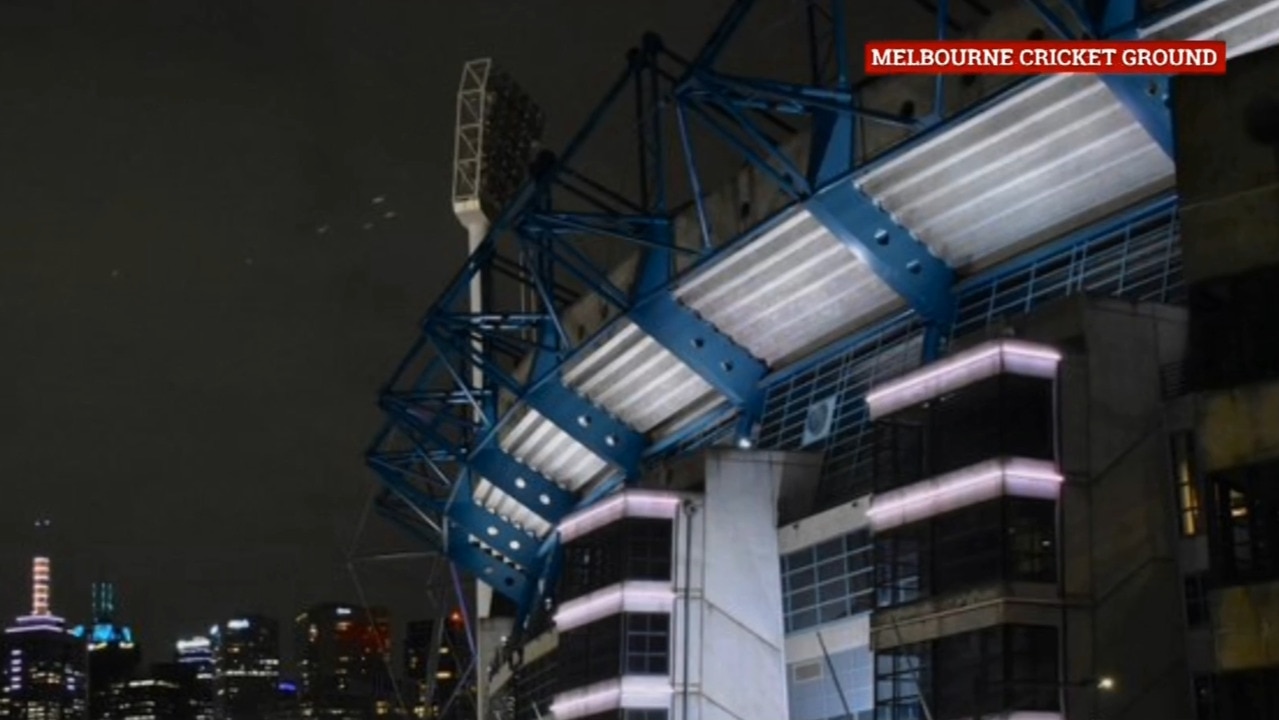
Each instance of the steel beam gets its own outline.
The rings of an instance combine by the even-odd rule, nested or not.
[[[539,413],[597,456],[615,466],[629,476],[636,473],[646,444],[646,438],[566,385],[558,369],[551,372],[523,396],[524,405]]]
[[[1170,84],[1167,76],[1151,75],[1104,75],[1099,78],[1170,159],[1175,159],[1175,136],[1169,98]],[[1102,0],[1094,21],[1096,36],[1109,39],[1128,40],[1137,38],[1138,25],[1142,14],[1139,0]]]
[[[629,317],[638,327],[653,338],[738,407],[749,405],[758,394],[757,384],[768,372],[767,366],[680,302],[668,291],[651,295],[631,309]]]
[[[493,588],[497,592],[517,603],[524,597],[529,581],[528,576],[489,554],[479,547],[470,543],[464,532],[449,532],[446,552],[451,561],[458,567],[470,573]]]
[[[488,447],[478,451],[469,461],[471,471],[483,477],[495,486],[550,523],[556,523],[572,511],[576,503],[576,496],[496,447]]]
[[[1169,84],[1167,76],[1141,75],[1108,75],[1099,77],[1116,98],[1170,158],[1174,158],[1175,147],[1172,115],[1169,103]]]
[[[460,489],[456,499],[449,505],[446,513],[451,524],[450,531],[459,527],[516,564],[526,568],[535,564],[537,553],[537,541],[521,529],[482,506],[471,497],[470,493],[463,495],[460,490],[470,490],[469,482],[466,487]]]
[[[805,208],[866,263],[878,277],[902,297],[927,321],[946,327],[954,317],[955,305],[951,290],[954,280],[954,271],[849,180],[828,186],[805,203]]]

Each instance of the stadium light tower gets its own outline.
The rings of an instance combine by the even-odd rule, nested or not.
[[[484,58],[464,63],[457,98],[452,195],[453,210],[468,234],[468,255],[474,254],[488,232],[492,220],[512,198],[528,176],[529,166],[539,145],[544,126],[544,113],[517,84],[490,59]],[[477,644],[476,668],[478,715],[484,717],[485,657],[490,648],[511,630],[511,623],[491,616],[493,594],[491,587],[477,581],[475,592],[476,628],[469,628]],[[486,278],[477,274],[470,286],[470,313],[483,313]],[[484,377],[478,367],[472,370],[473,387],[482,387]],[[528,298],[522,294],[520,300],[524,309],[528,309]]]
[[[527,177],[529,165],[539,145],[544,126],[544,113],[507,73],[496,67],[490,58],[468,61],[463,68],[457,99],[452,200],[455,214],[468,232],[468,250],[473,253],[488,231],[491,220],[509,201]],[[472,303],[478,303],[477,288],[472,286]]]

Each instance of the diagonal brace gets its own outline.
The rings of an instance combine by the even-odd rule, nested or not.
[[[473,472],[483,477],[495,486],[550,523],[556,523],[572,511],[576,503],[575,494],[561,488],[553,482],[499,448],[488,447],[478,451],[471,459],[469,465]]]
[[[954,279],[954,271],[849,180],[833,183],[805,202],[805,207],[842,242],[861,258],[881,280],[903,298],[928,321],[944,326],[954,318],[955,304],[951,290]]]
[[[749,405],[759,393],[758,384],[767,373],[767,365],[755,357],[675,298],[671,293],[663,291],[651,294],[632,308],[628,316],[639,328],[652,337],[738,407]]]

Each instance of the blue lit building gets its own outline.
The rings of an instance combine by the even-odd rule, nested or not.
[[[107,582],[99,582],[92,585],[92,621],[89,625],[76,627],[72,632],[85,640],[88,657],[89,716],[95,720],[116,720],[121,715],[116,705],[121,691],[135,675],[141,659],[140,650],[135,643],[131,629],[116,622],[117,601],[114,584]]]
[[[3,695],[10,720],[84,720],[86,716],[86,692],[84,648],[79,638],[68,629],[63,619],[52,614],[49,602],[51,575],[49,558],[38,557],[33,560],[32,584],[33,592],[31,613],[16,619],[16,623],[5,629],[1,647],[5,658]]]

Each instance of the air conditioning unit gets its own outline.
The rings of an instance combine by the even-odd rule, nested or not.
[[[822,661],[820,660],[797,663],[791,666],[792,679],[796,683],[804,683],[822,679],[825,674]]]
[[[813,403],[808,409],[805,420],[802,441],[802,446],[806,447],[825,439],[829,436],[831,430],[836,409],[836,396],[831,396]]]

